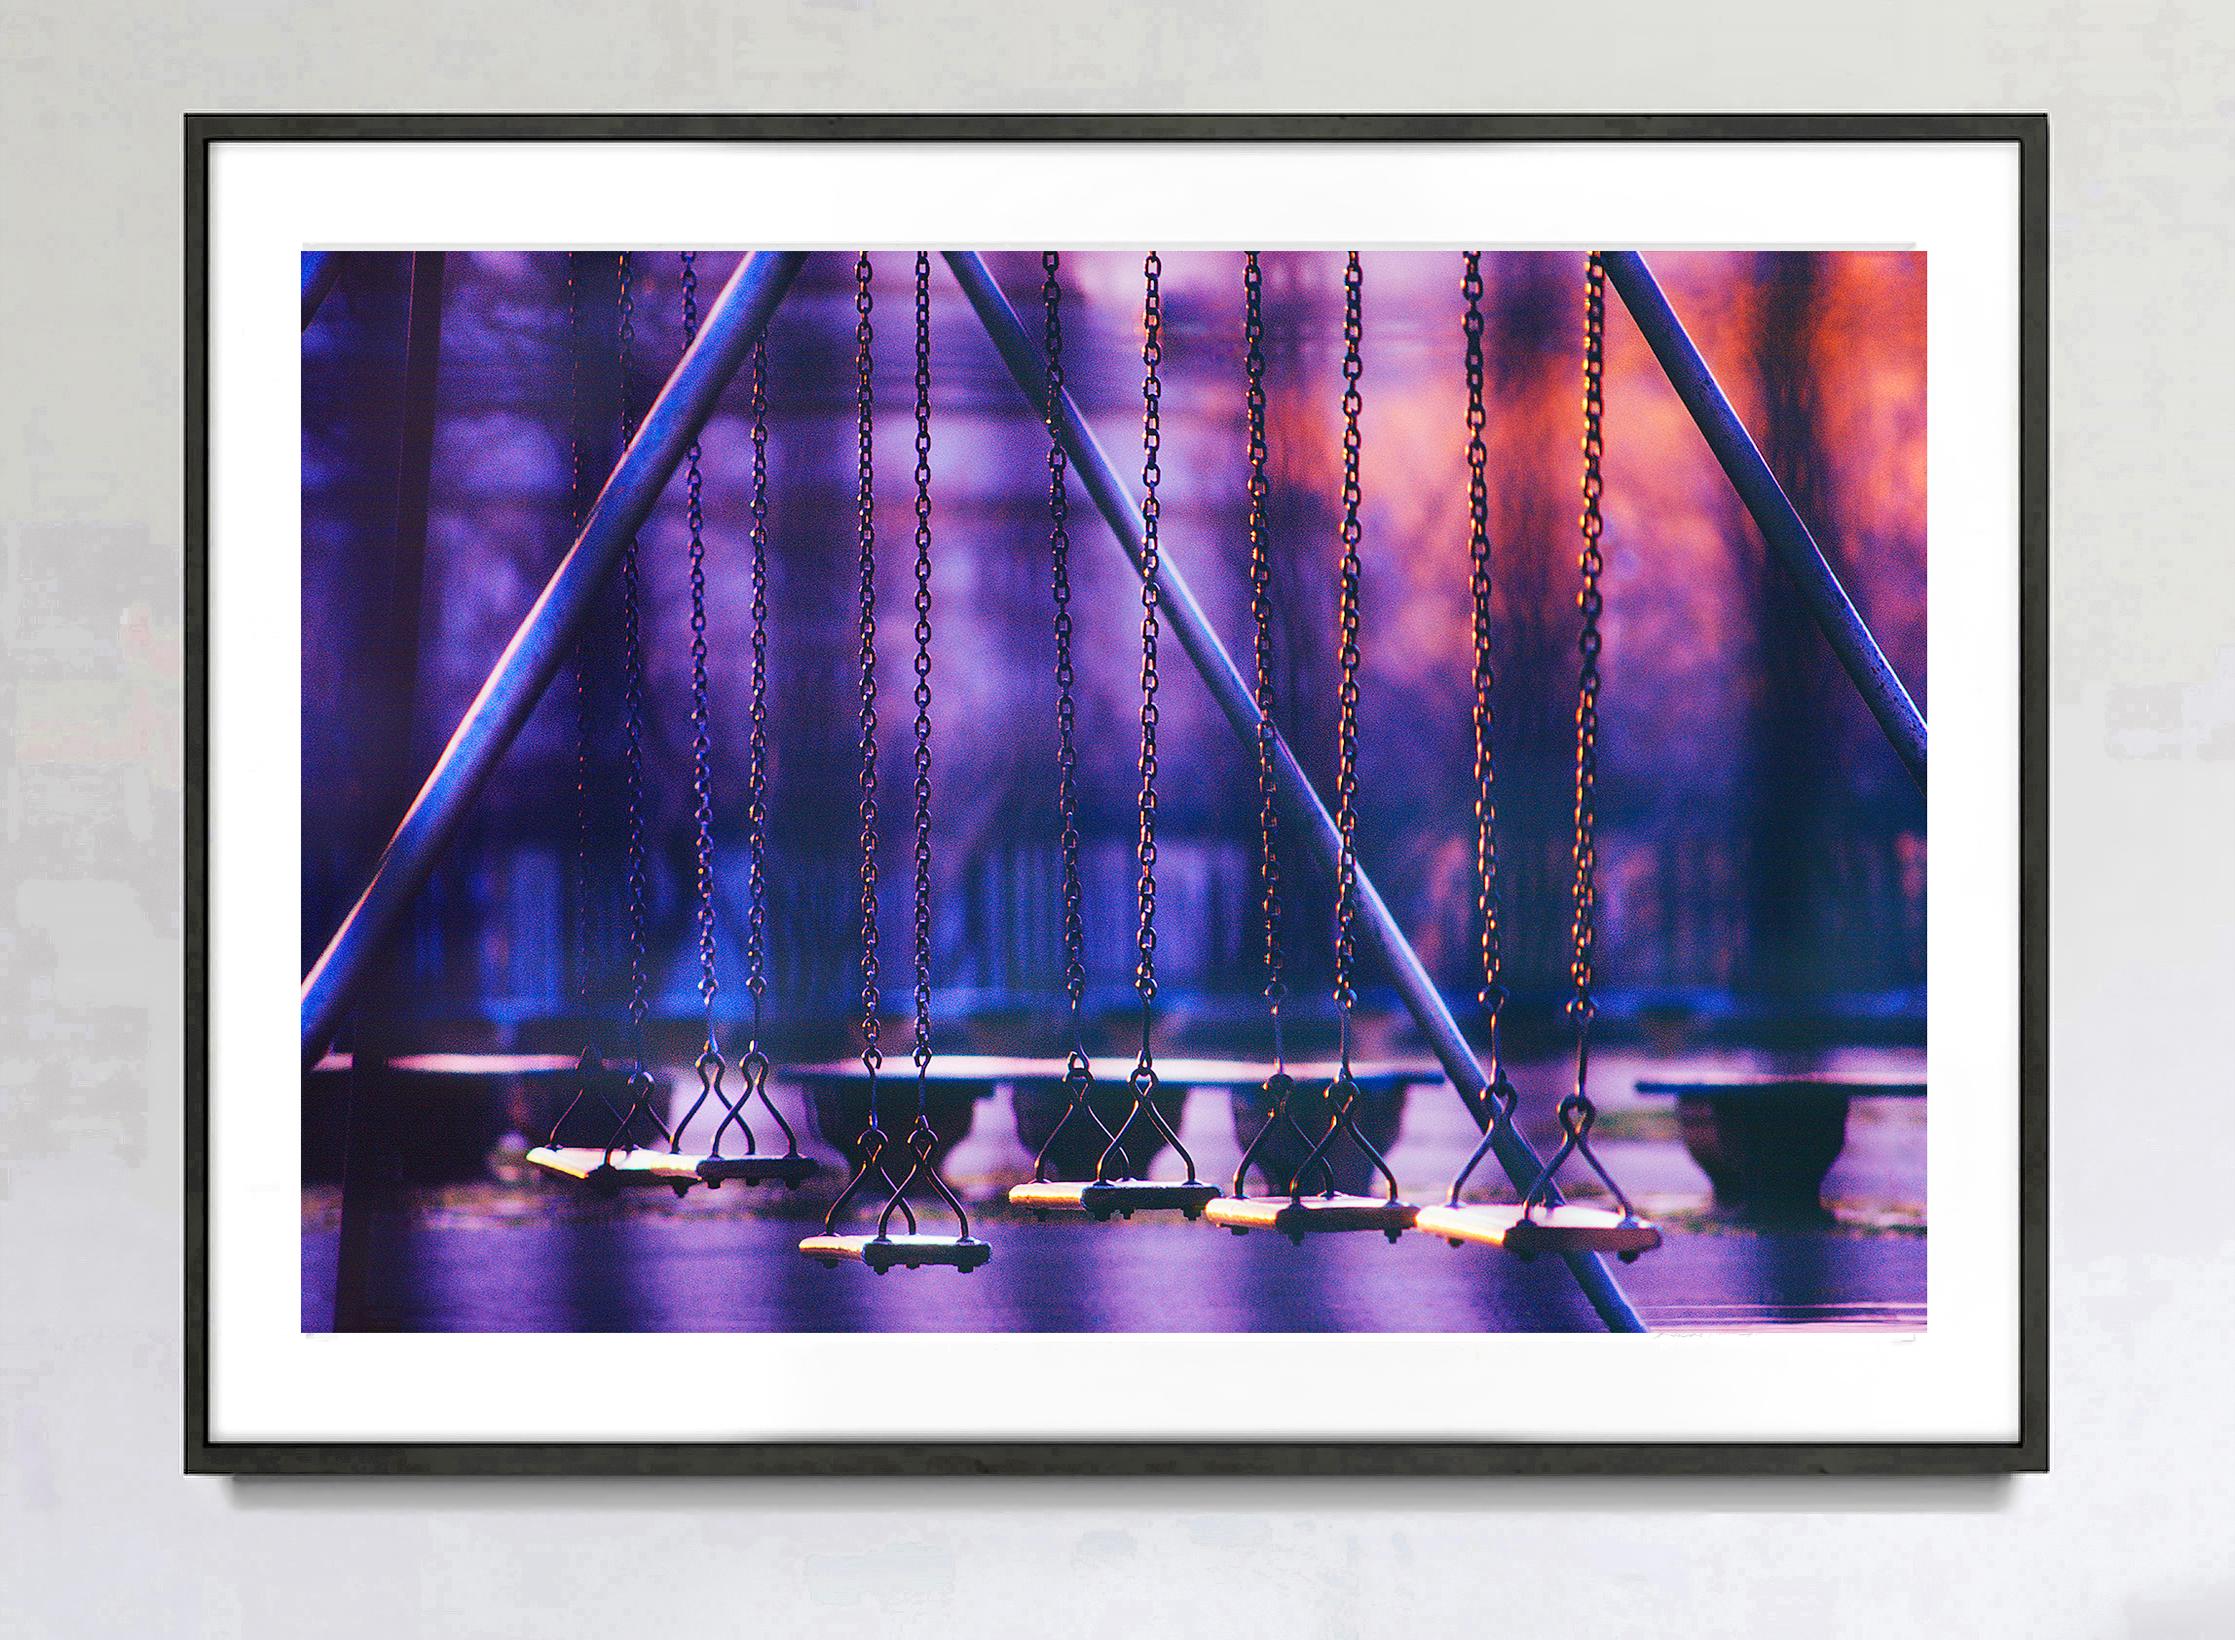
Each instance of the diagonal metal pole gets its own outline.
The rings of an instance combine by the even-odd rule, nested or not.
[[[304,980],[301,997],[301,1051],[306,1071],[321,1058],[371,964],[561,665],[592,609],[595,596],[647,519],[683,454],[711,416],[720,392],[744,362],[806,258],[799,252],[759,252],[742,259],[601,490],[573,544],[493,667],[392,836],[369,882]]]
[[[329,252],[304,252],[302,258],[302,328],[307,330],[336,282],[342,269],[340,254]]]
[[[1406,1007],[1470,1111],[1480,1110],[1486,1084],[1480,1065],[1434,983],[1361,863],[1354,879],[1364,926],[1385,960]],[[1175,632],[1235,732],[1254,756],[1261,723],[1252,690],[1216,634],[1166,545],[1160,563],[1162,607]],[[979,254],[973,252],[946,252],[949,266],[1026,400],[1044,413],[1044,359]],[[1111,463],[1066,390],[1060,405],[1057,433],[1104,520],[1137,569],[1141,566],[1142,542],[1139,503]],[[1334,871],[1341,843],[1332,817],[1277,728],[1272,732],[1280,792],[1323,867]],[[1613,1331],[1641,1332],[1646,1329],[1602,1260],[1593,1253],[1564,1255],[1568,1266],[1594,1310]],[[1542,1163],[1533,1146],[1510,1124],[1501,1124],[1492,1144],[1499,1163],[1516,1187],[1525,1188],[1539,1177]]]
[[[1927,727],[1915,704],[1683,326],[1642,256],[1633,250],[1600,253],[1605,272],[1770,548],[1793,578],[1810,613],[1920,791],[1927,782]]]

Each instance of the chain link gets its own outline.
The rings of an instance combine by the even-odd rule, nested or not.
[[[1062,346],[1060,254],[1043,252],[1044,337],[1046,360],[1044,419],[1049,435],[1049,500],[1058,739],[1057,762],[1057,804],[1062,871],[1064,986],[1071,1013],[1075,1055],[1084,1058],[1083,1011],[1086,983],[1080,831],[1078,817],[1075,682],[1069,563],[1067,455],[1059,432],[1065,386]]]
[[[1153,1054],[1153,1014],[1156,995],[1156,907],[1159,648],[1162,590],[1160,544],[1161,416],[1163,332],[1160,255],[1152,250],[1143,258],[1143,499],[1140,568],[1142,583],[1140,748],[1137,811],[1138,916],[1135,988],[1141,1004],[1139,1051],[1129,1080],[1132,1104],[1096,1163],[1095,1180],[1110,1182],[1117,1167],[1134,1167],[1125,1142],[1136,1123],[1143,1123],[1173,1151],[1193,1184],[1196,1164],[1166,1114],[1157,1107],[1160,1085]]]
[[[1605,275],[1600,256],[1592,252],[1587,261],[1584,354],[1580,574],[1574,806],[1573,879],[1570,974],[1572,993],[1568,1006],[1578,1041],[1576,1090],[1569,1101],[1587,1115],[1590,1110],[1586,1081],[1589,1030],[1597,1010],[1592,988],[1595,947],[1595,795],[1603,597],[1601,593],[1603,360]]]
[[[623,606],[622,611],[624,733],[625,844],[627,861],[629,1017],[634,1057],[640,1070],[644,1059],[644,1026],[648,1013],[647,982],[648,950],[648,880],[644,838],[643,707],[644,663],[641,640],[642,595],[639,541],[632,535],[622,561]],[[618,253],[618,363],[620,379],[620,443],[625,453],[637,433],[631,381],[635,336],[631,254]]]
[[[1342,1075],[1349,1075],[1349,1021],[1355,1001],[1356,814],[1361,548],[1360,416],[1361,412],[1362,274],[1358,252],[1349,253],[1344,276],[1343,467],[1338,612],[1337,828],[1339,836],[1334,984],[1333,997],[1340,1014]]]
[[[712,768],[707,630],[705,521],[700,443],[695,439],[686,452],[685,505],[689,542],[689,565],[692,756],[695,831],[694,852],[696,883],[695,917],[699,962],[699,990],[706,1016],[708,1050],[713,1048],[713,1010],[717,993]],[[683,335],[686,350],[695,342],[699,330],[698,285],[694,251],[679,252]]]
[[[931,784],[932,501],[931,494],[930,260],[927,252],[917,252],[915,266],[915,622],[913,756],[915,1033],[912,1054],[918,1077],[918,1119],[924,1116],[924,1081],[931,1059],[932,851]]]
[[[1064,983],[1071,1019],[1071,1041],[1064,1074],[1066,1108],[1035,1154],[1033,1179],[1045,1180],[1062,1134],[1076,1120],[1083,1120],[1106,1148],[1111,1132],[1092,1106],[1093,1079],[1084,1039],[1085,962],[1077,796],[1072,616],[1070,612],[1068,458],[1061,434],[1065,397],[1059,252],[1042,252],[1043,343],[1044,347],[1043,422],[1048,435],[1048,496],[1058,699],[1057,805],[1062,872]]]
[[[1162,345],[1161,258],[1152,250],[1144,259],[1143,502],[1141,622],[1139,791],[1137,802],[1138,925],[1135,987],[1143,1008],[1142,1062],[1149,1061],[1149,1010],[1155,998],[1157,816],[1158,646],[1160,631],[1161,572],[1159,537],[1160,514],[1161,376]]]
[[[1481,984],[1477,994],[1487,1022],[1491,1089],[1503,1082],[1501,1018],[1507,993],[1503,985],[1494,746],[1496,677],[1493,643],[1493,588],[1487,471],[1483,292],[1480,252],[1465,254],[1463,279],[1468,487],[1472,611],[1473,775]]]
[[[1275,703],[1271,550],[1262,286],[1259,254],[1248,252],[1244,267],[1246,404],[1249,472],[1247,490],[1256,723],[1255,738],[1265,974],[1264,992],[1273,1022],[1276,1069],[1284,1063],[1281,1024],[1286,993],[1279,844],[1277,734],[1273,718]]]
[[[878,864],[876,618],[873,431],[872,264],[866,251],[856,261],[856,328],[859,591],[859,733],[860,963],[863,1036],[862,1060],[873,1079],[883,1060],[880,1044],[880,980],[878,918]],[[876,1125],[876,1104],[872,1079],[871,1124]]]
[[[1272,585],[1262,275],[1258,252],[1248,252],[1244,264],[1244,297],[1250,606],[1253,633],[1255,740],[1266,997],[1272,1029],[1273,1067],[1262,1085],[1263,1123],[1244,1148],[1233,1175],[1232,1194],[1246,1196],[1249,1171],[1278,1128],[1309,1154],[1315,1144],[1291,1114],[1294,1083],[1286,1068],[1283,1011],[1287,995],[1279,844],[1277,734],[1273,717],[1275,706]],[[1333,1172],[1323,1169],[1322,1176],[1331,1190]],[[1290,1176],[1291,1188],[1302,1189],[1297,1177]]]
[[[748,905],[746,949],[746,988],[751,1001],[751,1046],[760,1048],[766,980],[768,805],[767,799],[768,571],[768,357],[765,336],[756,340],[751,357],[749,403],[752,445],[750,519],[751,644],[747,781]]]
[[[575,746],[575,787],[576,854],[573,874],[574,938],[574,980],[578,1009],[588,1028],[592,991],[592,910],[590,872],[592,837],[589,794],[592,733],[588,645],[587,638],[576,641],[572,657]],[[567,253],[567,292],[570,366],[569,383],[570,534],[579,535],[585,510],[584,450],[587,416],[583,363],[581,288],[578,253]]]

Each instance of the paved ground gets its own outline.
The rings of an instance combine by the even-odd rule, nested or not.
[[[1201,1225],[986,1222],[993,1261],[970,1275],[930,1270],[879,1277],[849,1266],[826,1270],[795,1251],[809,1224],[778,1218],[640,1212],[596,1220],[422,1226],[389,1295],[401,1324],[412,1330],[523,1331],[857,1330],[1442,1331],[1591,1329],[1597,1324],[1563,1267],[1409,1235],[1393,1245],[1378,1235],[1317,1238],[1298,1248],[1273,1235],[1236,1236]],[[1926,1244],[1916,1236],[1678,1234],[1619,1278],[1650,1326],[1917,1323]],[[322,1329],[330,1312],[335,1236],[323,1230],[305,1238],[305,1326]]]
[[[970,1275],[823,1269],[795,1251],[824,1195],[697,1191],[682,1203],[661,1191],[608,1207],[535,1183],[481,1187],[430,1196],[398,1257],[383,1261],[384,1303],[398,1325],[417,1330],[1392,1330],[1566,1330],[1597,1325],[1563,1268],[1409,1235],[1393,1246],[1378,1236],[1320,1237],[1297,1248],[1272,1235],[1237,1237],[1201,1224],[1033,1222],[998,1206],[1000,1191],[1029,1168],[1003,1100],[985,1101],[950,1166],[996,1251],[989,1267]],[[1637,1075],[1769,1069],[1730,1058],[1645,1062],[1609,1054],[1601,1062],[1606,1162],[1669,1232],[1663,1248],[1617,1274],[1644,1318],[1654,1327],[1921,1325],[1925,1296],[1923,1101],[1858,1103],[1845,1152],[1826,1187],[1841,1219],[1830,1229],[1764,1234],[1717,1223],[1665,1107],[1626,1093]],[[1435,1198],[1474,1138],[1456,1101],[1432,1088],[1416,1091],[1392,1157],[1409,1196]],[[330,1194],[305,1202],[304,1326],[330,1325],[335,1247]],[[1238,1151],[1224,1100],[1196,1097],[1181,1127],[1205,1177],[1224,1182]],[[1876,1052],[1848,1056],[1836,1068],[1859,1074],[1921,1074],[1921,1055]],[[1544,1065],[1517,1075],[1537,1117],[1557,1095],[1559,1068]]]

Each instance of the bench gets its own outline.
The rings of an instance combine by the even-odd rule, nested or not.
[[[1640,1096],[1673,1098],[1685,1149],[1710,1180],[1717,1209],[1736,1216],[1775,1220],[1820,1220],[1828,1216],[1821,1200],[1821,1184],[1844,1147],[1849,1106],[1857,1098],[1924,1098],[1927,1084],[1911,1080],[1769,1075],[1678,1080],[1640,1080],[1635,1087]]]
[[[1040,1152],[1069,1104],[1064,1058],[976,1054],[938,1054],[931,1061],[926,1080],[927,1108],[939,1136],[939,1157],[970,1131],[976,1102],[1010,1089],[1018,1137],[1028,1156]],[[1157,1058],[1159,1111],[1177,1128],[1186,1094],[1197,1089],[1222,1091],[1230,1098],[1237,1140],[1245,1144],[1262,1118],[1261,1086],[1270,1068],[1265,1062],[1175,1055]],[[867,1119],[866,1075],[857,1059],[780,1068],[779,1075],[802,1085],[817,1135],[858,1164],[853,1142]],[[1432,1062],[1357,1062],[1352,1071],[1366,1107],[1360,1123],[1383,1148],[1395,1139],[1405,1092],[1414,1085],[1442,1080],[1442,1070]],[[1090,1063],[1095,1083],[1093,1110],[1113,1129],[1131,1107],[1130,1056],[1095,1056]],[[914,1114],[914,1066],[897,1055],[878,1074],[883,1124],[890,1133],[905,1130]],[[1052,1174],[1074,1180],[1091,1175],[1102,1146],[1091,1125],[1080,1120],[1064,1131],[1050,1160]],[[1308,1127],[1332,1063],[1299,1063],[1289,1067],[1298,1085],[1297,1113]],[[1144,1122],[1126,1137],[1126,1172],[1144,1175],[1163,1144]],[[1346,1146],[1334,1159],[1344,1189],[1366,1187],[1364,1158]],[[1302,1158],[1267,1155],[1266,1177]]]

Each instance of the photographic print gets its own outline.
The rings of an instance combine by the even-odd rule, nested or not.
[[[1196,145],[1188,184],[1128,215],[1117,195],[1179,150],[1152,143],[906,144],[421,143],[402,121],[392,142],[211,143],[207,877],[211,1449],[440,1464],[444,1443],[579,1461],[583,1442],[716,1443],[782,1467],[787,1449],[885,1441],[1163,1443],[1470,1452],[1758,1444],[2008,1463],[2020,1430],[2020,252],[2017,144],[1929,143]],[[1221,224],[1227,183],[1255,178],[1273,199]],[[1062,174],[1070,204],[1032,216],[1022,185]],[[478,233],[458,201],[511,183]]]

